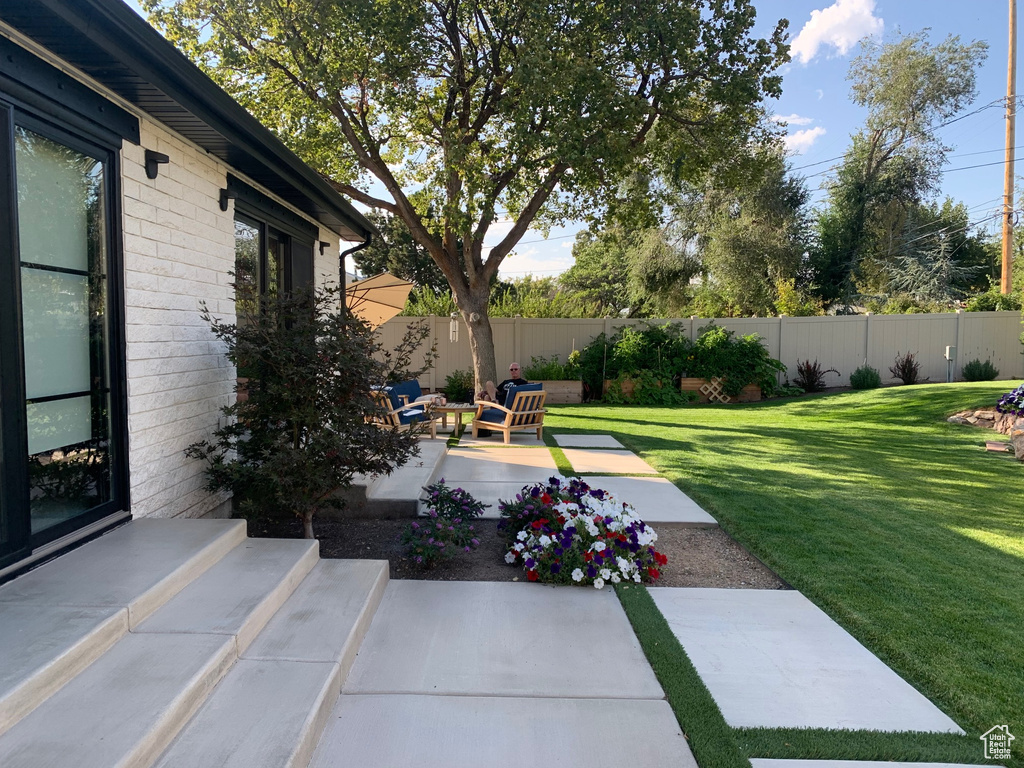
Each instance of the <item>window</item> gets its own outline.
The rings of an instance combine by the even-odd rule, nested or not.
[[[19,562],[47,544],[128,508],[120,287],[120,238],[117,196],[121,136],[76,115],[64,105],[6,78],[0,78],[0,570]],[[21,59],[28,77],[45,64]],[[126,114],[108,102],[115,124]],[[72,92],[78,85],[69,80],[59,86]],[[95,99],[101,98],[92,91],[74,96]]]

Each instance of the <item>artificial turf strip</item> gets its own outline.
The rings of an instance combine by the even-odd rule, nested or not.
[[[726,723],[717,705],[663,616],[644,587],[619,584],[615,588],[619,599],[646,656],[652,667],[700,768],[750,768],[749,760],[742,753],[731,729]]]
[[[763,728],[741,728],[734,731],[740,750],[749,758],[927,762],[961,764],[984,764],[982,742],[972,736],[921,732],[890,732],[819,729]]]
[[[716,519],[721,527],[832,617],[866,647],[961,725],[974,740],[997,723],[1024,731],[1024,656],[1020,646],[1024,621],[1024,466],[1009,456],[983,450],[993,432],[946,423],[946,416],[969,407],[991,406],[1017,383],[1004,381],[892,387],[746,405],[669,408],[590,405],[553,406],[545,420],[556,431],[601,430],[643,457]]]

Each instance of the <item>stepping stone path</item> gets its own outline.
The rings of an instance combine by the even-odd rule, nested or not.
[[[624,446],[617,440],[609,435],[578,435],[568,434],[566,435],[554,435],[555,442],[561,447],[590,448],[617,449],[624,449]]]
[[[592,450],[573,448],[565,448],[563,452],[575,471],[581,474],[597,473],[632,474],[658,474],[658,472],[643,460],[630,451],[626,450]]]
[[[922,731],[963,733],[957,724],[909,685],[799,592],[787,590],[741,590],[682,588],[651,588],[650,594],[682,645],[731,727],[770,727],[865,729],[888,731]]]
[[[613,494],[618,500],[626,502],[634,507],[642,520],[650,524],[665,523],[675,523],[696,527],[716,527],[718,522],[667,479],[658,477],[629,477],[583,476],[580,478],[594,488],[601,488]]]

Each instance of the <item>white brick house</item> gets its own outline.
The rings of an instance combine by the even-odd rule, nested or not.
[[[327,184],[119,0],[0,0],[0,240],[0,579],[64,547],[131,517],[193,517],[225,514],[228,499],[204,491],[203,464],[186,459],[182,450],[217,427],[221,407],[231,401],[235,375],[199,314],[202,301],[220,318],[234,317],[232,276],[240,252],[254,258],[252,280],[262,286],[338,282],[341,251],[369,240],[372,226]]]

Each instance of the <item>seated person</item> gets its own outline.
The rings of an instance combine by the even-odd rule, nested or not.
[[[477,394],[477,399],[497,403],[504,406],[508,392],[511,387],[527,384],[530,383],[521,377],[521,367],[516,361],[510,364],[509,370],[511,378],[505,380],[495,387],[494,383],[490,381],[486,382],[484,390]]]

